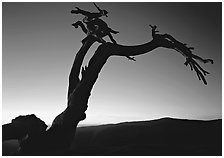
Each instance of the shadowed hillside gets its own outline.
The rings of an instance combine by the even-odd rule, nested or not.
[[[160,119],[151,121],[129,122],[96,126],[82,127],[77,128],[75,140],[71,147],[71,151],[68,155],[127,155],[129,156],[134,155],[156,155],[163,156],[174,155],[185,156],[204,155],[217,156],[222,154],[222,120],[203,121],[191,120],[186,120],[167,118]],[[3,143],[3,155],[7,155],[10,150],[10,143]],[[15,150],[15,141],[13,146],[11,146],[11,150]]]
[[[221,120],[206,121],[186,120],[174,119],[168,118],[164,118],[159,120],[136,122],[131,122],[107,125],[98,126],[92,127],[83,127],[79,128],[76,134],[75,142],[72,146],[72,151],[77,151],[72,154],[79,155],[221,155],[222,145],[222,125]]]

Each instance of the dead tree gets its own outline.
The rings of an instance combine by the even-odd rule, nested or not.
[[[82,46],[80,50],[77,54],[74,61],[70,77],[75,78],[75,82],[72,86],[73,91],[69,91],[69,97],[68,106],[66,110],[53,121],[53,126],[59,124],[67,122],[74,122],[74,120],[82,120],[82,115],[88,107],[88,100],[92,89],[96,81],[101,70],[109,57],[114,56],[122,56],[126,57],[142,55],[151,52],[155,49],[163,47],[165,48],[172,49],[181,53],[186,59],[185,65],[190,65],[191,69],[197,73],[199,80],[203,80],[204,84],[207,84],[206,80],[204,75],[210,74],[202,68],[195,60],[199,60],[205,63],[209,62],[213,63],[213,60],[209,59],[204,59],[189,52],[191,48],[187,48],[186,44],[182,44],[175,39],[169,34],[163,34],[163,35],[155,33],[155,29],[153,27],[152,32],[153,36],[153,40],[150,41],[144,44],[132,46],[127,46],[111,43],[110,42],[104,43],[99,46],[90,60],[87,66],[82,67],[81,71],[81,64],[83,61],[85,55],[92,44],[99,40],[93,36],[87,36],[86,40],[84,41]],[[81,79],[79,79],[80,70],[82,75]]]
[[[29,138],[29,133],[25,130],[21,130],[19,137],[17,132],[8,132],[8,136],[4,135],[4,126],[3,129],[3,137],[5,141],[12,138],[17,138],[25,137],[28,133],[28,137],[24,149],[25,152],[21,155],[58,155],[62,154],[69,149],[74,137],[77,125],[80,121],[85,119],[86,115],[85,112],[88,106],[88,100],[91,94],[91,91],[94,85],[97,80],[99,74],[104,65],[111,56],[122,56],[127,57],[131,60],[135,61],[134,56],[142,55],[151,52],[155,49],[163,47],[163,48],[172,49],[181,53],[186,59],[185,66],[190,65],[191,70],[195,71],[200,81],[201,80],[206,84],[205,74],[210,74],[202,68],[196,61],[197,60],[207,63],[209,62],[213,63],[213,60],[209,59],[204,59],[192,53],[192,47],[187,47],[187,45],[180,42],[170,35],[168,34],[158,34],[156,30],[157,27],[150,25],[152,29],[152,33],[153,39],[146,43],[140,45],[130,46],[126,46],[108,42],[104,42],[99,46],[90,60],[87,66],[81,67],[85,56],[89,49],[95,42],[99,42],[99,38],[102,38],[108,34],[103,33],[96,36],[91,34],[87,34],[87,37],[82,41],[82,45],[80,49],[77,53],[74,60],[69,77],[69,81],[67,106],[65,110],[55,118],[50,129],[46,131],[45,135],[31,136]],[[12,123],[5,126],[6,131],[11,131],[15,129],[12,121]],[[82,30],[86,31],[83,24],[82,26]],[[104,32],[104,30],[98,30],[98,32]],[[105,28],[100,26],[96,28]],[[79,77],[81,72],[81,78]],[[30,153],[28,152],[33,151]]]

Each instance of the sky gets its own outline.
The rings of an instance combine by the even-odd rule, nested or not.
[[[98,79],[93,88],[89,101],[86,120],[80,122],[81,125],[89,125],[158,119],[164,117],[169,117],[186,119],[209,120],[222,118],[222,18],[221,3],[185,3],[181,2],[177,3],[127,2],[97,2],[99,7],[109,12],[108,17],[102,18],[111,28],[121,33],[113,35],[118,44],[127,45],[143,44],[152,40],[151,31],[149,24],[157,25],[160,33],[168,33],[178,40],[195,48],[194,53],[205,58],[210,58],[214,60],[214,65],[199,63],[203,68],[212,74],[206,76],[208,86],[198,80],[196,74],[184,65],[185,58],[176,51],[163,48],[158,48],[146,54],[136,57],[136,62],[130,61],[124,57],[111,56],[101,71]],[[54,118],[66,108],[68,77],[72,64],[75,55],[81,47],[81,40],[86,37],[80,28],[76,29],[70,24],[83,19],[83,15],[73,15],[69,12],[76,7],[93,12],[97,11],[92,3],[51,2],[47,3],[21,2],[2,2],[2,123],[7,123],[18,115],[35,114],[48,124],[52,122]],[[90,49],[84,61],[83,66],[87,63],[100,43],[95,43]],[[104,37],[105,41],[110,41],[108,37]]]

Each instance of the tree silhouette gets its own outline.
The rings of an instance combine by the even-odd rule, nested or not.
[[[157,27],[150,25],[153,39],[146,43],[140,45],[128,46],[118,44],[113,38],[111,33],[117,34],[118,32],[111,29],[100,17],[107,14],[106,10],[102,10],[95,4],[99,12],[100,13],[92,13],[79,9],[70,11],[73,14],[81,14],[85,16],[83,22],[79,21],[73,24],[77,29],[79,25],[87,36],[82,41],[82,45],[75,57],[69,76],[69,83],[67,99],[67,106],[65,110],[55,118],[50,129],[47,130],[45,135],[36,134],[30,134],[29,130],[20,129],[22,128],[17,128],[18,132],[8,132],[14,130],[18,122],[13,122],[7,125],[3,126],[3,140],[12,139],[18,139],[25,143],[25,145],[21,146],[21,150],[20,155],[57,155],[64,154],[68,151],[73,139],[77,125],[80,121],[85,119],[86,115],[85,112],[88,106],[88,100],[91,94],[91,91],[96,81],[101,70],[110,56],[123,56],[131,60],[135,61],[134,56],[142,55],[151,52],[156,49],[161,47],[180,52],[186,59],[185,65],[190,66],[191,70],[196,72],[198,79],[203,81],[204,84],[207,84],[205,76],[210,73],[206,71],[195,61],[198,60],[204,63],[213,63],[213,59],[204,59],[192,53],[193,48],[186,45],[180,42],[170,35],[168,34],[158,34]],[[82,67],[83,60],[89,49],[95,42],[101,43],[90,60],[87,66]],[[103,39],[105,36],[109,36],[112,42],[107,42]],[[18,123],[23,124],[24,120],[23,120]],[[37,120],[33,116],[32,119]],[[42,124],[44,130],[46,129]],[[27,129],[31,126],[27,127]],[[28,135],[28,137],[24,138]]]

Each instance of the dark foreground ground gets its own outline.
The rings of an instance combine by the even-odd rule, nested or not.
[[[76,133],[75,140],[71,147],[71,151],[68,155],[82,155],[89,156],[93,155],[114,156],[139,156],[137,155],[153,156],[157,155],[162,156],[222,156],[222,120],[202,121],[173,119],[167,118],[151,121],[131,122],[96,126],[82,127],[78,128]],[[3,143],[3,155],[9,155],[9,153],[16,149],[16,142],[14,141]]]

